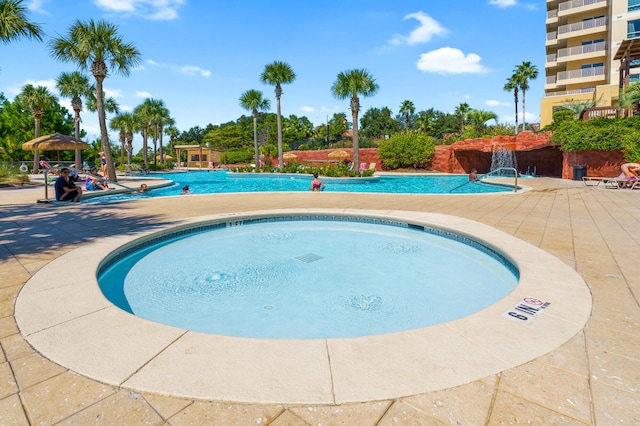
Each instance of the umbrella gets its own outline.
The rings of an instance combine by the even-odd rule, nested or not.
[[[59,156],[59,151],[64,150],[69,150],[86,149],[90,147],[88,143],[70,136],[54,133],[54,134],[42,136],[31,140],[22,145],[22,150],[54,150],[58,151],[58,161],[60,161]]]
[[[329,158],[342,159],[346,159],[346,158],[350,157],[351,154],[349,152],[342,150],[337,150],[330,152],[328,155]]]
[[[283,159],[288,161],[296,159],[298,157],[297,155],[293,153],[288,152],[283,154]]]
[[[170,155],[163,155],[165,159],[165,161],[170,161],[168,162],[174,161],[174,157],[173,157]],[[156,158],[156,160],[161,161],[161,159],[160,155],[157,155]]]
[[[1,147],[0,148],[0,153],[5,152],[5,149]]]

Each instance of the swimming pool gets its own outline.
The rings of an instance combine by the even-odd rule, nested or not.
[[[188,236],[184,231],[177,232],[173,238],[163,235],[159,242],[148,242],[108,267],[98,278],[101,287],[108,299],[125,310],[143,318],[186,329],[238,337],[311,339],[357,337],[425,327],[467,316],[501,299],[515,287],[518,277],[517,269],[501,254],[477,242],[453,233],[397,221],[344,216],[298,216],[294,217],[274,217],[198,226]]]
[[[155,197],[180,195],[182,187],[188,185],[192,194],[204,194],[246,192],[307,192],[313,176],[306,174],[268,174],[236,173],[224,171],[189,171],[190,172],[154,173],[151,177],[175,181],[174,185],[152,190],[141,196],[148,197]],[[326,186],[325,192],[393,193],[404,194],[466,194],[508,192],[513,191],[513,187],[482,182],[469,182],[467,175],[391,176],[383,175],[365,178],[335,178],[321,177]],[[140,194],[114,194],[107,197],[98,197],[98,201],[121,200],[141,197]]]

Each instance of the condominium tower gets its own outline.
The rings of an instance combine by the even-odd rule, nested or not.
[[[546,32],[545,97],[541,99],[541,112],[540,123],[541,127],[551,123],[553,118],[553,112],[560,107],[572,104],[593,102],[593,106],[600,107],[616,106],[622,86],[638,80],[640,76],[640,68],[634,68],[640,64],[640,45],[640,0],[547,0]]]

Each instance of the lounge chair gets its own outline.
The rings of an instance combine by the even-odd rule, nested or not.
[[[369,164],[368,170],[372,170],[375,171],[376,169],[376,164],[377,163],[373,162]]]
[[[607,188],[614,189],[622,189],[627,188],[634,189],[636,188],[640,189],[640,178],[622,178],[616,177],[618,178],[605,178],[601,180]]]

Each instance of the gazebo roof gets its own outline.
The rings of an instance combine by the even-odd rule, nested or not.
[[[614,57],[614,60],[618,60],[622,59],[627,56],[627,51],[631,60],[638,59],[640,58],[640,38],[635,38],[633,39],[627,39],[623,40]]]

